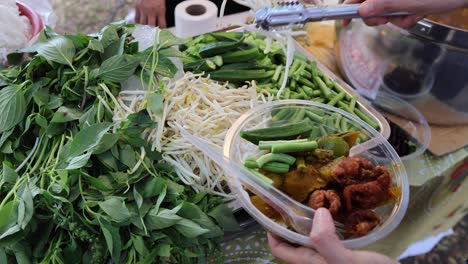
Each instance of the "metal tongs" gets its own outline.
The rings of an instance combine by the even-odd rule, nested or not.
[[[294,28],[303,27],[306,22],[329,20],[349,19],[358,18],[365,18],[359,15],[358,11],[360,4],[346,4],[331,6],[306,6],[298,2],[283,2],[274,7],[259,9],[256,13],[254,23],[259,27],[266,30],[280,30]],[[402,12],[396,12],[392,13],[386,13],[378,17],[400,16],[409,15],[411,13]]]
[[[229,159],[223,155],[223,153],[212,146],[211,143],[191,134],[182,128],[181,135],[189,141],[217,164],[231,177],[237,177],[239,181],[250,190],[281,214],[284,221],[290,225],[299,233],[307,236],[310,232],[312,226],[315,210],[312,209],[296,201],[263,180],[258,176],[239,163]],[[336,229],[338,236],[342,237],[343,229],[343,224],[335,222]]]

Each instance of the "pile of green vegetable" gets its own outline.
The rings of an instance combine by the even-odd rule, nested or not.
[[[378,124],[361,111],[356,103],[358,97],[353,97],[348,94],[332,80],[318,69],[315,61],[311,61],[302,54],[296,53],[289,70],[288,76],[285,76],[286,57],[279,43],[273,40],[268,40],[264,37],[254,32],[223,32],[219,33],[210,33],[199,36],[184,44],[181,49],[185,55],[183,59],[184,65],[184,70],[196,73],[203,73],[214,80],[227,81],[238,86],[255,79],[258,92],[276,95],[286,77],[288,79],[286,87],[278,99],[299,99],[316,101],[340,108],[355,115],[377,129],[379,128]]]
[[[0,71],[0,230],[0,263],[205,263],[207,257],[216,253],[225,230],[236,230],[237,224],[221,198],[203,193],[195,193],[190,187],[182,184],[171,166],[162,162],[160,153],[149,148],[145,136],[145,131],[153,129],[158,125],[155,121],[162,112],[163,99],[161,94],[164,84],[157,81],[154,75],[172,77],[178,69],[169,58],[183,55],[171,46],[183,44],[184,40],[174,37],[169,31],[156,29],[155,45],[143,51],[138,52],[138,43],[132,37],[133,26],[116,23],[103,28],[97,35],[60,35],[48,29],[43,31],[37,44],[23,51],[31,54],[31,59]],[[142,110],[137,112],[126,112],[117,99],[123,82],[132,76],[141,79],[147,89],[146,99],[141,102]],[[11,64],[23,54],[14,54],[9,57]],[[125,116],[123,120],[115,121],[115,113]]]

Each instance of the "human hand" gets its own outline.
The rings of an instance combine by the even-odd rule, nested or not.
[[[160,28],[167,28],[166,19],[166,4],[165,0],[134,0],[135,14],[135,22],[141,24],[156,26]]]
[[[370,26],[380,25],[389,22],[403,28],[408,28],[414,25],[418,21],[424,18],[424,15],[447,12],[468,5],[468,0],[447,0],[443,1],[437,0],[346,0],[344,4],[362,3],[359,9],[359,14],[364,17],[378,16],[385,13],[396,12],[406,12],[416,14],[411,16],[391,17],[387,18],[383,17],[365,19],[364,22]],[[345,20],[344,25],[349,24],[349,20]]]
[[[303,247],[296,247],[276,236],[268,233],[268,240],[273,256],[287,263],[298,264],[315,263],[324,264],[340,264],[344,263],[357,264],[394,264],[399,262],[386,256],[374,252],[362,251],[353,251],[345,248],[335,232],[335,227],[331,215],[327,209],[323,208],[319,208],[316,212],[313,221],[313,227],[310,234],[310,240],[315,246],[315,250]]]

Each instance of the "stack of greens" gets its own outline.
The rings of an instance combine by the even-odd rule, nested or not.
[[[172,77],[177,69],[168,57],[182,56],[173,46],[185,42],[164,30],[157,32],[154,46],[141,52],[132,36],[133,26],[116,23],[108,26],[95,36],[75,35],[61,36],[49,30],[43,32],[37,44],[23,51],[32,54],[32,59],[15,66],[0,71],[0,205],[0,263],[108,263],[205,263],[207,255],[215,253],[224,231],[238,228],[231,212],[223,203],[222,198],[202,193],[196,193],[188,186],[182,185],[172,167],[161,161],[161,154],[146,147],[145,131],[155,129],[157,116],[161,115],[163,99],[161,93],[162,83],[157,84],[154,75]],[[130,112],[117,99],[123,82],[135,75],[141,79],[148,89],[141,111]],[[116,122],[115,113],[125,117]],[[23,56],[9,56],[10,62]]]
[[[245,82],[256,81],[257,92],[270,94],[276,96],[286,78],[286,87],[278,99],[302,99],[323,103],[340,108],[355,115],[375,128],[379,128],[377,123],[360,110],[356,97],[352,97],[348,94],[338,85],[317,68],[316,62],[310,60],[302,54],[296,53],[286,76],[286,56],[278,42],[270,40],[254,32],[226,32],[222,33],[210,33],[199,36],[182,46],[184,56],[184,70],[196,73],[204,73],[212,79],[220,81],[227,81],[241,87]]]

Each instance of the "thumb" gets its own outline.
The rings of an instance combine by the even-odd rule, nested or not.
[[[310,239],[313,244],[315,248],[326,261],[331,264],[338,263],[348,263],[351,258],[351,251],[345,248],[335,232],[336,231],[332,217],[330,213],[327,209],[323,208],[319,208],[315,213],[312,229],[310,235]]]

